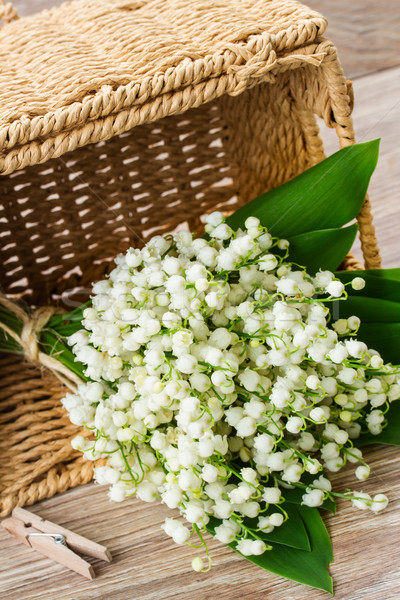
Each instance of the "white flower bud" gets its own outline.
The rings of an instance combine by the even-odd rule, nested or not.
[[[255,470],[251,468],[242,468],[240,472],[241,475],[246,482],[254,484],[256,482],[257,478],[257,474]]]
[[[149,502],[153,502],[157,499],[156,497],[157,491],[157,487],[154,483],[147,481],[143,481],[138,485],[136,490],[136,494],[142,501]]]
[[[236,532],[233,528],[226,524],[226,520],[222,525],[217,526],[215,529],[215,538],[222,543],[227,544],[231,543],[235,540],[236,536]]]
[[[241,384],[246,390],[251,392],[256,390],[260,382],[260,377],[257,372],[247,368],[245,370],[240,372],[238,378]]]
[[[112,485],[114,486],[110,487],[108,495],[110,500],[114,502],[122,502],[125,498],[126,497],[124,489],[118,486]]]
[[[127,381],[122,383],[119,386],[119,393],[122,398],[127,401],[131,401],[135,398],[136,394],[135,386],[131,382]]]
[[[371,503],[370,509],[375,513],[379,512],[383,510],[387,507],[388,503],[389,502],[387,497],[383,494],[378,494],[373,497],[372,505]]]
[[[322,407],[316,407],[311,410],[309,415],[310,419],[316,423],[325,423],[327,419],[326,418],[325,413]]]
[[[297,464],[291,464],[285,468],[282,477],[283,480],[289,483],[295,483],[299,481],[300,481],[301,475],[303,471],[303,469],[301,465]]]
[[[182,495],[181,491],[177,488],[171,488],[161,494],[162,502],[164,502],[169,508],[174,509],[172,508],[177,508],[182,500]]]
[[[205,517],[205,513],[202,507],[194,501],[190,501],[186,507],[185,514],[186,520],[190,523],[198,523],[202,521]]]
[[[303,419],[299,417],[295,416],[293,416],[288,419],[286,424],[286,428],[290,433],[297,434],[299,433],[304,425]]]
[[[237,435],[242,438],[250,436],[254,434],[256,430],[256,425],[255,420],[247,416],[248,417],[243,417],[235,427],[237,431]]]
[[[181,373],[188,374],[192,374],[195,370],[197,366],[197,359],[193,355],[185,354],[178,357],[176,361],[176,367]]]
[[[210,232],[210,237],[222,240],[226,240],[230,238],[232,236],[233,232],[231,228],[225,223],[221,223],[214,229]]]
[[[119,428],[126,424],[128,419],[127,414],[121,411],[117,411],[113,413],[112,418],[114,425]]]
[[[365,387],[370,393],[377,394],[383,391],[381,380],[377,378],[372,378],[372,379],[366,382]]]
[[[262,496],[264,500],[267,504],[277,504],[280,502],[281,496],[281,492],[279,488],[275,487],[270,487],[268,488],[264,488]]]
[[[233,511],[233,508],[231,503],[225,500],[219,499],[215,502],[214,509],[214,514],[217,518],[224,519],[228,519],[231,515]]]
[[[87,442],[84,437],[79,435],[80,436],[77,436],[71,440],[71,445],[73,449],[78,450],[84,451],[86,446]]]
[[[370,360],[371,367],[375,369],[378,369],[382,367],[383,363],[383,359],[378,355],[373,355]]]
[[[218,211],[214,211],[213,213],[206,215],[205,219],[206,223],[212,226],[212,227],[216,227],[221,223],[224,221],[224,214]]]
[[[273,514],[269,515],[269,520],[272,526],[273,525],[275,527],[279,527],[283,524],[284,520],[284,517],[282,513],[271,513]]]
[[[360,326],[361,321],[360,320],[357,316],[352,316],[348,318],[348,325],[350,329],[354,331],[357,330]]]
[[[212,483],[216,481],[217,481],[218,475],[218,469],[213,465],[209,464],[205,464],[202,469],[202,479],[208,483]]]
[[[340,319],[333,323],[333,327],[336,332],[340,335],[344,335],[349,332],[349,327],[348,320],[346,319]]]
[[[353,497],[351,497],[352,502],[353,506],[362,510],[365,510],[371,507],[372,500],[369,494],[361,492],[353,492]]]
[[[239,505],[240,508],[238,508],[239,512],[244,516],[250,518],[255,518],[258,514],[260,510],[260,506],[258,502],[252,501],[248,501]]]
[[[326,291],[330,296],[335,297],[341,297],[344,291],[344,286],[342,282],[336,280],[332,280],[326,287]]]
[[[307,506],[314,507],[321,506],[323,503],[325,492],[319,489],[313,489],[307,488],[308,492],[302,496],[302,504]]]
[[[322,475],[318,478],[313,480],[312,487],[322,490],[327,491],[331,491],[332,487],[330,482],[327,478]]]
[[[358,291],[363,289],[365,287],[366,283],[364,279],[360,277],[356,277],[352,280],[351,285],[353,289]]]
[[[361,480],[366,479],[369,477],[370,473],[370,468],[367,466],[362,465],[358,467],[355,472],[356,477]]]
[[[274,270],[277,266],[278,262],[277,258],[273,255],[272,254],[268,254],[264,256],[263,256],[259,263],[259,266],[260,270],[265,272]]]
[[[352,356],[360,360],[363,356],[368,350],[368,349],[365,343],[355,340],[346,340],[345,344],[350,356]]]
[[[245,224],[246,229],[250,229],[250,228],[254,227],[258,228],[260,225],[260,221],[257,217],[251,216],[246,219]]]
[[[315,443],[315,439],[313,436],[310,432],[302,432],[301,434],[298,442],[300,449],[307,451],[311,450],[314,447]]]
[[[279,279],[276,285],[277,291],[280,292],[286,296],[289,296],[294,295],[298,293],[298,286],[297,282],[293,279],[289,277],[285,278]]]
[[[194,557],[192,561],[192,569],[197,572],[201,572],[204,568],[204,563],[201,557]]]
[[[331,359],[333,363],[339,364],[343,362],[348,356],[348,352],[344,344],[340,342],[329,352],[328,351],[327,357]]]

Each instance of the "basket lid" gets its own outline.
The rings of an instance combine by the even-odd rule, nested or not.
[[[0,173],[8,173],[28,165],[43,162],[85,144],[107,139],[139,124],[184,111],[227,93],[235,95],[261,81],[271,81],[282,59],[313,42],[325,30],[326,21],[320,14],[292,0],[143,0],[77,0],[8,24],[0,31]]]

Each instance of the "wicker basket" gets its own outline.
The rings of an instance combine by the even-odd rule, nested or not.
[[[319,14],[291,0],[173,0],[79,0],[19,21],[10,4],[3,4],[3,27],[0,40],[0,180],[1,281],[4,291],[35,306],[71,302],[71,290],[88,292],[91,282],[103,276],[114,256],[131,245],[142,244],[149,236],[183,227],[201,232],[201,216],[216,208],[228,213],[264,191],[282,183],[324,158],[315,115],[337,131],[340,147],[353,143],[351,84],[345,81],[333,44],[322,37],[327,22]],[[17,504],[29,504],[91,479],[94,464],[80,461],[67,441],[77,433],[58,402],[65,390],[49,373],[43,378],[37,368],[7,356],[3,363],[0,415],[2,422],[0,477],[1,515],[6,515]],[[359,218],[362,247],[367,267],[379,267],[379,255],[367,199]]]

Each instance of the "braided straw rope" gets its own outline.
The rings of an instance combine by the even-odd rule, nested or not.
[[[316,116],[337,132],[340,148],[354,143],[351,84],[345,80],[333,43],[322,37],[327,23],[322,16],[293,0],[173,0],[76,0],[56,8],[18,21],[10,3],[1,2],[0,71],[0,280],[5,294],[23,299],[32,306],[77,305],[87,299],[92,282],[104,277],[115,255],[154,236],[183,227],[202,233],[202,216],[216,208],[228,213],[263,192],[283,183],[325,158]],[[34,363],[29,365],[14,357],[3,358],[0,385],[0,415],[3,443],[0,464],[0,512],[5,516],[15,504],[28,504],[91,479],[94,464],[80,461],[68,441],[81,431],[70,423],[59,401],[66,391],[48,371],[43,379],[38,364],[55,369],[54,360],[40,352],[37,342],[40,329],[45,326],[54,309],[38,309],[28,316],[19,306],[11,305],[25,325],[16,340]],[[366,268],[381,266],[368,197],[358,218],[361,242]],[[78,383],[57,364],[57,376],[66,379],[69,387]],[[342,268],[361,268],[350,255]]]
[[[11,2],[5,2],[5,0],[0,0],[0,20],[1,20],[6,24],[10,23],[10,22],[18,19],[19,17],[18,13],[14,7]]]

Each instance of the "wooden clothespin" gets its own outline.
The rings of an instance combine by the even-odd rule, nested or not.
[[[42,518],[21,508],[14,508],[11,517],[2,521],[1,525],[12,535],[26,545],[57,562],[90,579],[95,577],[94,569],[91,564],[79,556],[77,552],[111,562],[111,555],[106,547],[85,538],[69,530]]]

